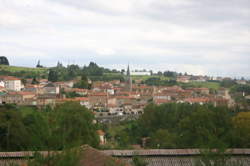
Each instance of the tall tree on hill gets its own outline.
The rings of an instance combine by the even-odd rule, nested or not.
[[[0,56],[0,65],[9,65],[9,63],[8,59],[4,56]]]
[[[58,72],[54,69],[50,69],[49,72],[48,76],[48,80],[52,82],[57,82],[58,80]]]

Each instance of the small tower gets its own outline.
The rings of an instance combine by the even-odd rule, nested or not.
[[[126,87],[128,87],[125,89],[131,92],[132,90],[132,79],[131,78],[129,64],[127,68],[126,81],[126,85],[127,83]]]

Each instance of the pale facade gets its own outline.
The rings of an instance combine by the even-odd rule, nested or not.
[[[17,79],[13,79],[7,80],[7,78],[4,82],[5,86],[4,86],[7,90],[20,91],[21,91],[22,85],[21,84],[21,80]]]

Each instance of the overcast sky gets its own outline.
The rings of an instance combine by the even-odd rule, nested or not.
[[[218,76],[218,75],[225,76],[238,77],[242,76],[250,78],[250,0],[0,0],[0,56],[7,56],[11,65],[24,66],[35,66],[39,58],[42,65],[49,66],[56,65],[57,61],[62,61],[65,65],[74,63],[81,65],[88,64],[91,60],[105,67],[121,69],[126,67],[129,61],[132,69],[173,70],[180,72],[186,72],[194,74],[204,74]]]

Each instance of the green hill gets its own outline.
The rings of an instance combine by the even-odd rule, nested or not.
[[[32,71],[37,72],[45,72],[49,69],[47,68],[34,68],[24,67],[14,66],[0,65],[0,71],[5,70],[3,71],[15,72],[19,72],[21,71],[28,72]]]
[[[46,77],[48,72],[48,69],[50,68],[34,68],[24,67],[14,66],[0,65],[0,75],[10,75],[19,77],[23,77],[30,78],[36,76]]]

